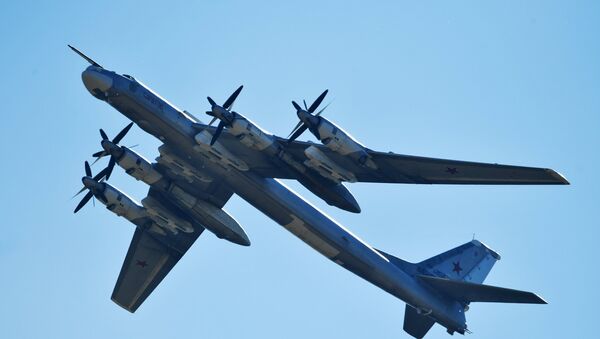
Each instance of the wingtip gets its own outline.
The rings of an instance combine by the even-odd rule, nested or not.
[[[537,299],[537,304],[548,304],[548,303],[545,299],[538,295],[534,293],[532,293]]]
[[[552,170],[553,169],[548,169],[548,171],[553,178],[555,179],[557,184],[564,185],[570,185],[570,182],[561,174],[556,171]]]

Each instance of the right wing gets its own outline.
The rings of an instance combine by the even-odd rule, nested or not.
[[[491,184],[496,185],[509,184],[514,185],[525,184],[529,185],[536,184],[544,185],[551,184],[569,184],[567,180],[552,169],[506,165],[424,157],[382,152],[367,150],[368,154],[376,165],[377,169],[359,165],[349,157],[341,155],[320,144],[295,141],[288,145],[286,149],[297,159],[305,159],[304,150],[310,146],[317,147],[322,153],[336,164],[355,175],[358,182],[399,183],[426,184]]]
[[[314,146],[337,165],[355,175],[357,182],[399,183],[424,184],[452,184],[529,185],[570,184],[567,180],[552,169],[484,163],[396,154],[391,152],[380,152],[367,149],[368,154],[376,165],[377,169],[359,165],[349,157],[335,152],[322,144],[295,140],[291,142],[276,136],[277,140],[290,155],[302,164],[307,158],[304,152],[309,146]],[[220,136],[219,142],[229,151],[249,166],[256,173],[264,177],[287,179],[298,179],[296,173],[276,159],[244,145],[232,135],[226,131]],[[212,134],[215,127],[206,127]]]

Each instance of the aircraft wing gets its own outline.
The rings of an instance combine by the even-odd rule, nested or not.
[[[359,165],[348,157],[343,156],[322,145],[305,142],[294,141],[285,149],[298,159],[305,159],[304,150],[310,146],[314,146],[334,162],[346,170],[354,173],[358,182],[401,183],[426,184],[526,184],[568,184],[567,180],[559,174],[551,169],[505,165],[441,159],[389,153],[368,150],[368,153],[378,168],[374,169]]]
[[[276,137],[285,150],[301,163],[308,159],[304,152],[310,146],[316,147],[326,156],[342,168],[354,174],[358,182],[433,184],[489,184],[498,185],[505,184],[516,185],[520,184],[527,185],[569,184],[567,180],[558,173],[551,169],[473,162],[405,155],[367,150],[373,161],[377,165],[378,169],[372,169],[358,164],[348,157],[332,151],[324,145],[310,142],[296,141],[288,143],[286,139]],[[246,163],[254,171],[261,176],[285,179],[297,179],[294,172],[289,170],[286,166],[258,151],[250,149],[225,130],[219,140],[227,149]],[[214,127],[207,127],[211,133]]]
[[[137,227],[134,234],[114,289],[111,299],[120,306],[132,313],[139,307],[160,283],[203,232],[204,228],[197,224],[193,224],[194,231],[190,233],[181,232],[173,233],[160,227],[149,218],[145,218],[136,222]],[[162,202],[164,198],[161,194],[151,188],[148,195]]]

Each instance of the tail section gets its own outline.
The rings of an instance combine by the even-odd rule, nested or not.
[[[534,293],[486,285],[482,285],[484,281],[496,262],[500,259],[500,255],[479,241],[474,240],[416,264],[410,263],[381,251],[378,251],[387,258],[395,265],[417,279],[428,287],[451,300],[458,302],[467,310],[470,302],[530,303],[535,304],[545,304],[545,301]],[[423,314],[418,310],[407,304],[405,313],[404,330],[415,338],[423,338],[436,321],[431,314]],[[466,327],[458,329],[448,326],[448,333],[465,331]]]
[[[416,267],[418,274],[474,283],[482,283],[490,272],[496,261],[500,260],[500,256],[495,252],[476,239],[470,242],[433,257],[417,264]]]
[[[420,314],[417,310],[406,303],[403,329],[409,334],[415,338],[423,338],[435,323],[435,320],[425,315]]]

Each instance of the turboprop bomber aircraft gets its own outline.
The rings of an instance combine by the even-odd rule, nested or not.
[[[561,175],[549,169],[501,165],[428,158],[373,151],[363,146],[341,129],[321,115],[323,109],[315,113],[328,92],[322,93],[310,106],[293,103],[301,122],[292,132],[289,139],[270,134],[241,114],[233,111],[232,106],[243,87],[239,87],[221,106],[209,96],[211,123],[205,124],[189,113],[179,109],[133,77],[109,71],[73,47],[68,46],[91,64],[81,73],[84,86],[96,98],[107,103],[133,122],[111,139],[100,129],[102,150],[92,155],[98,159],[109,156],[108,166],[95,175],[86,161],[82,192],[88,191],[76,208],[76,213],[91,199],[96,198],[111,211],[133,223],[136,229],[112,295],[113,302],[134,313],[206,229],[218,237],[243,246],[250,246],[250,240],[241,225],[223,209],[230,197],[235,193],[330,260],[406,302],[404,329],[414,337],[422,337],[436,322],[445,327],[450,334],[457,332],[463,334],[468,331],[464,314],[471,302],[544,303],[543,299],[532,293],[481,284],[500,255],[478,241],[473,241],[417,264],[411,264],[370,246],[281,183],[278,178],[295,179],[329,204],[353,212],[360,212],[359,205],[343,183],[348,182],[367,182],[433,184],[569,184]],[[134,123],[160,140],[159,155],[153,163],[120,143]],[[107,182],[116,164],[127,173],[150,186],[148,195],[139,203]],[[308,128],[324,145],[294,140]],[[217,128],[210,125],[219,119]]]

